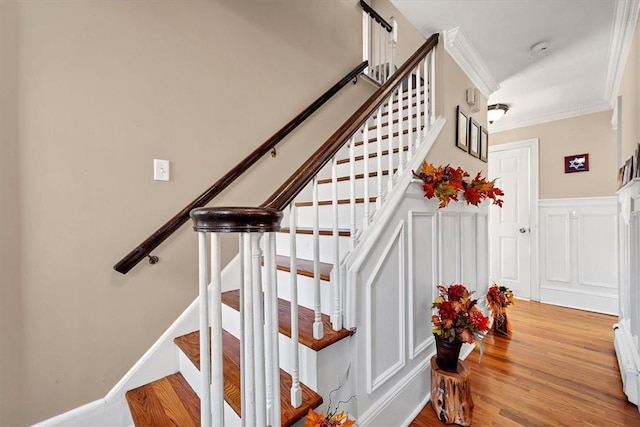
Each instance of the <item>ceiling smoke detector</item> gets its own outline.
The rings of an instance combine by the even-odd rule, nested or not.
[[[542,41],[533,45],[530,49],[529,53],[531,57],[534,57],[541,54],[549,49],[550,45],[550,43],[546,41]]]

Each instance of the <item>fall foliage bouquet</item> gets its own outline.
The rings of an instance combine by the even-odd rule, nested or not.
[[[489,307],[492,313],[494,322],[493,324],[493,328],[495,332],[505,335],[509,335],[511,332],[511,327],[506,315],[506,309],[509,305],[514,304],[514,299],[513,292],[508,288],[504,286],[498,286],[497,284],[493,284],[488,290],[486,298]]]
[[[492,199],[494,204],[502,207],[503,201],[500,197],[504,195],[501,189],[495,186],[494,181],[488,181],[486,178],[482,177],[480,172],[471,180],[467,179],[470,175],[459,167],[454,168],[449,165],[436,167],[425,161],[417,173],[413,172],[414,176],[423,181],[423,189],[426,197],[430,199],[434,197],[438,198],[440,202],[439,207],[446,207],[450,201],[458,201],[458,196],[459,192],[463,192],[463,196],[467,204],[475,205],[476,206],[484,200],[488,198]]]
[[[448,287],[440,285],[437,288],[439,292],[439,296],[433,301],[433,308],[437,308],[437,314],[432,315],[432,321],[433,325],[432,332],[441,339],[452,344],[456,340],[465,343],[474,343],[482,350],[481,344],[478,335],[484,333],[488,330],[488,319],[477,307],[477,299],[471,298],[473,292],[469,292],[467,288],[461,284],[454,284]]]
[[[310,407],[305,423],[305,427],[348,427],[354,425],[355,420],[350,420],[346,414],[345,416],[344,411],[339,413],[328,411],[326,416],[323,412],[317,413],[312,409]]]

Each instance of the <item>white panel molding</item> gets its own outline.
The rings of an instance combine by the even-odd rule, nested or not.
[[[461,27],[456,27],[451,29],[444,31],[444,48],[483,95],[486,99],[494,92],[500,88],[498,83],[489,70],[484,61],[471,41],[464,33]]]
[[[419,240],[415,234],[417,230],[414,221],[416,217],[426,217],[431,219],[431,225],[433,239],[431,241],[431,260],[432,270],[431,279],[432,283],[437,283],[437,278],[436,274],[437,268],[437,252],[436,241],[437,237],[436,222],[436,216],[434,212],[418,212],[409,210],[408,215],[408,282],[408,326],[409,358],[412,360],[425,351],[434,340],[433,335],[427,335],[429,337],[421,342],[414,342],[415,328],[416,328],[415,321],[414,300],[416,291],[415,274],[415,267],[421,264],[421,260],[416,260],[414,250],[414,243]],[[425,308],[429,310],[430,306]]]
[[[477,289],[478,294],[484,294],[488,291],[489,285],[489,249],[488,226],[488,211],[476,213],[476,267]],[[483,300],[486,304],[486,299]]]
[[[404,221],[401,220],[397,226],[387,244],[373,268],[373,271],[366,282],[365,289],[365,298],[366,322],[365,326],[366,334],[366,344],[367,390],[370,395],[377,389],[405,366],[405,307],[406,303],[404,295],[404,271],[405,267],[404,234]],[[373,318],[374,314],[371,309],[372,305],[372,289],[376,282],[384,264],[387,259],[393,256],[398,256],[398,281],[397,281],[399,300],[398,313],[398,341],[397,346],[398,356],[397,360],[381,373],[377,377],[373,371],[373,358],[375,354],[373,347]],[[397,245],[397,252],[392,254],[392,248]],[[393,345],[390,341],[388,345]]]
[[[431,366],[430,358],[426,358],[418,364],[406,375],[401,379],[383,395],[380,399],[370,406],[368,410],[362,414],[358,416],[358,425],[362,426],[375,425],[373,423],[377,417],[381,415],[401,394],[406,389],[410,386],[413,381],[417,379],[422,375],[427,376]]]
[[[544,279],[540,282],[540,301],[563,306],[612,314],[618,312],[618,261],[620,257],[616,230],[618,226],[616,197],[588,197],[584,198],[545,199],[540,201],[541,228],[540,232],[542,247],[545,252],[541,268]],[[564,245],[565,252],[561,253],[558,249]]]
[[[618,93],[627,59],[631,46],[636,25],[640,11],[640,2],[636,0],[619,0],[615,2],[614,13],[614,20],[607,61],[607,72],[603,92],[603,97],[609,104],[613,109]]]
[[[438,276],[438,283],[448,285],[455,283],[460,283],[460,213],[451,211],[441,210],[438,213]],[[446,262],[450,263],[454,263],[453,270],[453,274],[454,278],[449,280],[444,277],[447,269]],[[452,228],[453,232],[453,236],[449,234],[445,228],[447,220],[453,219],[455,222]],[[448,257],[445,250],[445,244],[453,244],[453,256]]]
[[[577,238],[578,242],[578,284],[583,285],[613,289],[618,289],[618,285],[617,256],[615,260],[614,269],[611,273],[610,282],[605,282],[591,281],[586,278],[584,274],[584,265],[590,264],[585,260],[586,254],[590,249],[584,242],[583,234],[588,231],[587,227],[583,227],[583,218],[588,217],[603,218],[606,223],[607,218],[613,221],[613,226],[611,231],[614,237],[613,250],[618,246],[617,233],[617,213],[614,206],[611,212],[601,213],[582,213],[578,218],[578,234]]]
[[[478,287],[477,272],[478,248],[477,241],[477,230],[476,213],[470,213],[464,212],[460,214],[460,234],[460,243],[459,247],[460,251],[460,283],[465,284],[470,291],[477,291]]]
[[[570,221],[568,213],[552,213],[551,212],[542,214],[543,218],[542,224],[546,228],[542,230],[543,236],[543,245],[545,249],[545,260],[544,267],[546,280],[557,282],[571,283],[571,278],[570,265],[571,267],[570,252],[571,243],[570,234]],[[563,219],[564,227],[563,237],[566,250],[564,252],[564,257],[561,259],[555,256],[552,260],[550,257],[551,250],[550,245],[554,246],[548,231],[549,218],[553,217],[558,217]],[[554,261],[562,261],[564,266],[564,276],[552,276],[550,267]],[[557,238],[561,236],[554,232],[553,237]]]

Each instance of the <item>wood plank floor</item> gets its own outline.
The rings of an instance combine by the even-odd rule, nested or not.
[[[477,349],[466,359],[472,370],[471,389],[475,405],[472,415],[472,426],[590,426],[623,427],[640,426],[640,414],[637,407],[627,401],[623,391],[613,343],[612,325],[617,321],[616,317],[519,300],[507,311],[515,333],[510,339],[490,334],[485,338],[485,352],[481,362]],[[446,425],[438,420],[429,401],[410,426],[421,427]]]

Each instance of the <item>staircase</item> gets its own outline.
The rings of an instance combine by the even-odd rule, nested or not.
[[[353,387],[340,382],[354,356],[348,340],[353,332],[342,327],[344,317],[342,296],[344,292],[336,266],[357,246],[367,228],[385,206],[399,177],[411,174],[407,168],[418,144],[425,137],[433,119],[426,76],[425,63],[420,63],[403,85],[397,85],[357,131],[307,184],[284,212],[281,229],[273,234],[276,253],[272,261],[276,271],[277,285],[278,351],[268,350],[269,333],[265,332],[266,358],[279,353],[280,425],[293,426],[312,409],[318,408],[338,385],[354,393]],[[127,391],[126,398],[135,426],[181,426],[200,425],[203,375],[200,371],[202,338],[198,330],[174,337],[174,350],[179,360],[179,371]],[[228,274],[224,286],[233,289],[221,293],[221,351],[225,425],[241,425],[242,407],[247,396],[242,390],[241,379],[242,331],[241,302],[242,274]],[[263,237],[259,249],[253,248],[253,259],[260,259],[261,281],[266,282],[270,273],[267,265],[271,243]],[[265,322],[270,318],[266,310],[269,303],[265,284],[264,295],[261,291],[258,298],[264,298]],[[296,406],[293,389],[299,380],[301,403]],[[267,392],[267,407],[276,399]],[[243,269],[248,270],[252,258],[246,258]],[[328,371],[322,367],[329,364],[333,368]],[[262,317],[261,308],[255,315]]]

